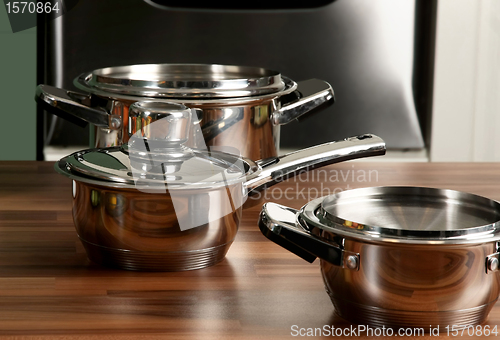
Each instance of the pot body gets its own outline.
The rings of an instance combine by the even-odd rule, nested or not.
[[[379,327],[421,327],[426,329],[430,326],[474,325],[482,323],[497,300],[500,292],[500,272],[486,273],[485,262],[486,257],[496,252],[496,242],[473,245],[447,246],[443,245],[373,244],[352,240],[345,240],[344,249],[361,255],[359,270],[355,271],[333,265],[325,260],[321,260],[321,270],[327,292],[340,316],[355,323],[371,325]]]
[[[186,190],[183,194],[177,191],[174,198],[168,191],[164,193],[146,193],[133,189],[111,188],[73,180],[73,216],[77,234],[85,248],[88,256],[92,261],[104,265],[130,270],[163,271],[177,271],[197,269],[213,265],[222,260],[236,235],[241,214],[241,207],[236,209],[228,198],[241,199],[242,191],[241,183],[197,193]],[[200,220],[209,222],[188,230],[180,230],[179,219],[195,222]],[[229,210],[231,213],[218,218]],[[212,214],[216,218],[211,218],[208,214]]]
[[[168,99],[168,101],[182,104],[197,111],[199,115],[201,128],[206,146],[210,147],[217,146],[229,146],[236,149],[242,156],[255,160],[277,156],[279,148],[279,141],[280,125],[272,123],[272,115],[281,105],[280,97],[275,95],[253,100],[237,101],[185,101],[177,99]],[[147,122],[138,123],[129,118],[129,106],[136,101],[126,99],[100,98],[98,100],[103,106],[108,107],[112,116],[116,116],[122,123],[120,128],[112,130],[108,127],[94,126],[94,136],[93,146],[99,148],[121,145],[128,142],[129,138],[136,132],[135,125],[144,126]],[[191,139],[186,146],[196,147]]]
[[[356,232],[368,226],[352,222],[344,227],[320,224],[320,219],[326,223],[325,212],[329,202],[323,197],[304,206],[300,211],[272,203],[266,203],[262,209],[259,225],[261,231],[266,237],[311,263],[319,256],[321,260],[321,270],[326,290],[340,316],[354,323],[379,327],[402,328],[407,327],[422,328],[428,331],[430,327],[472,326],[484,322],[500,295],[500,272],[498,268],[500,245],[496,231],[497,223],[482,225],[479,233],[460,238],[460,231],[454,231],[455,237],[446,242],[401,235],[402,230],[390,229],[395,237],[389,238],[383,229],[369,233]],[[476,196],[450,191],[449,196],[461,197],[462,202],[470,212],[475,210],[471,197],[482,204],[480,213],[498,209],[498,203]],[[394,216],[400,207],[392,205]],[[453,208],[458,211],[456,199]],[[441,235],[450,230],[440,230]],[[380,206],[380,196],[375,196],[378,200]],[[339,202],[346,204],[347,199]],[[440,190],[431,190],[434,194]],[[425,233],[431,232],[425,228]]]
[[[187,155],[179,151],[170,155],[151,152],[132,152],[127,146],[99,149],[84,150],[65,157],[55,164],[55,170],[73,180],[73,216],[78,235],[86,249],[90,259],[98,263],[131,270],[177,271],[203,268],[215,264],[223,259],[237,232],[243,205],[247,198],[287,178],[311,169],[346,160],[385,154],[385,143],[379,137],[372,135],[361,135],[340,141],[327,143],[271,159],[256,162],[226,153],[214,151],[190,151]],[[144,161],[151,157],[168,156],[160,166]]]
[[[184,105],[196,112],[198,120],[194,124],[194,130],[200,129],[203,136],[203,141],[196,137],[196,147],[213,146],[230,147],[236,149],[239,154],[253,160],[264,159],[278,155],[280,126],[332,104],[334,100],[333,88],[326,82],[316,79],[305,80],[298,83],[273,71],[261,68],[224,65],[196,64],[148,64],[104,68],[88,73],[83,73],[74,80],[74,86],[85,92],[75,92],[40,84],[37,88],[35,99],[45,110],[81,126],[91,123],[95,127],[92,145],[99,148],[118,146],[127,142],[131,135],[152,121],[138,121],[128,109],[133,102],[149,100],[171,102]]]

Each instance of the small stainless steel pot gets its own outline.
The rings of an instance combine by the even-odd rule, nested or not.
[[[314,200],[298,210],[267,202],[262,209],[259,225],[263,234],[273,241],[310,262],[319,256],[325,286],[338,314],[351,322],[379,327],[420,327],[426,329],[430,326],[475,325],[483,322],[498,299],[500,288],[500,273],[498,269],[500,246],[500,204],[486,198],[458,191],[415,187],[377,187],[345,191],[338,194]]]
[[[102,68],[83,74],[75,79],[74,85],[86,93],[78,93],[44,85],[38,85],[35,99],[48,111],[82,126],[90,123],[96,125],[95,146],[100,147],[118,146],[126,142],[137,131],[129,115],[129,106],[135,102],[148,99],[161,100],[183,104],[197,111],[206,146],[231,146],[237,148],[243,156],[254,160],[277,156],[279,147],[279,127],[296,119],[308,112],[320,109],[333,103],[334,98],[331,86],[324,81],[313,79],[297,83],[275,71],[254,67],[196,64],[147,64]]]
[[[152,117],[155,123],[143,126],[129,142],[119,147],[86,150],[75,153],[60,160],[55,167],[57,171],[73,180],[73,215],[77,233],[85,248],[90,259],[98,263],[134,270],[154,270],[173,271],[195,269],[210,266],[223,259],[237,232],[243,203],[247,197],[298,173],[318,167],[350,159],[385,154],[385,145],[382,139],[373,135],[364,135],[321,145],[282,156],[256,161],[219,151],[188,149],[181,144],[186,141],[191,111],[185,106],[173,103],[144,102],[132,104],[131,109],[136,114]]]

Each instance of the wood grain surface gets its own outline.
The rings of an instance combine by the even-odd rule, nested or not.
[[[237,237],[225,260],[213,267],[200,270],[173,273],[133,272],[103,268],[89,262],[75,232],[71,209],[71,181],[53,171],[53,162],[0,162],[0,337],[17,339],[290,339],[293,325],[302,328],[317,328],[326,325],[343,328],[352,326],[337,316],[324,288],[318,262],[310,264],[267,240],[258,230],[257,222],[260,206],[245,211]],[[335,190],[382,185],[416,185],[461,190],[500,200],[500,164],[475,163],[385,163],[351,162],[332,166],[279,184],[267,191],[267,200],[298,208],[311,199]],[[496,304],[486,324],[500,327],[500,303]],[[442,333],[438,336],[427,335],[419,338],[437,339],[455,338]],[[476,337],[464,335],[468,340]],[[391,338],[381,336],[376,339]]]

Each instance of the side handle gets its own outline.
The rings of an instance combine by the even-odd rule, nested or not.
[[[318,257],[336,266],[353,270],[359,270],[360,260],[359,254],[347,251],[337,246],[323,240],[319,237],[314,235],[297,221],[297,210],[274,203],[266,203],[263,206],[260,216],[259,223],[259,227],[264,236],[279,245],[311,263]]]
[[[334,103],[334,93],[330,84],[324,81],[316,79],[312,79],[304,81],[298,82],[297,90],[291,94],[282,98],[282,103],[282,107],[274,112],[272,116],[272,122],[276,125],[284,125],[308,113],[308,116],[329,106]]]
[[[488,274],[496,272],[500,270],[500,242],[496,242],[496,253],[490,255],[486,257],[486,263],[485,261],[486,267],[486,273]]]
[[[103,107],[90,107],[90,96],[76,92],[62,89],[47,85],[38,85],[36,91],[35,100],[45,110],[75,124],[84,128],[89,123],[93,124],[97,126],[106,127],[116,129],[120,128],[121,122],[116,121],[116,116],[111,125],[111,116]]]

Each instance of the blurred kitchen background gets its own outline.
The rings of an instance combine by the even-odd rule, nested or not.
[[[384,138],[389,149],[388,155],[378,160],[437,161],[500,161],[500,76],[500,0],[359,0],[313,1],[300,8],[277,8],[272,1],[249,3],[246,9],[215,9],[177,8],[177,4],[197,6],[196,2],[157,0],[157,3],[170,5],[169,10],[152,5],[153,0],[79,0],[75,7],[63,16],[32,29],[12,34],[4,8],[0,8],[0,41],[3,45],[0,67],[3,77],[1,96],[3,104],[1,114],[4,131],[0,136],[0,160],[53,160],[89,146],[89,128],[81,128],[37,109],[34,99],[35,85],[42,83],[74,90],[73,79],[80,73],[102,67],[146,63],[210,63],[255,66],[276,70],[296,81],[317,78],[330,82],[335,92],[336,104],[302,121],[281,127],[281,147],[283,152],[364,133],[374,133]]]

